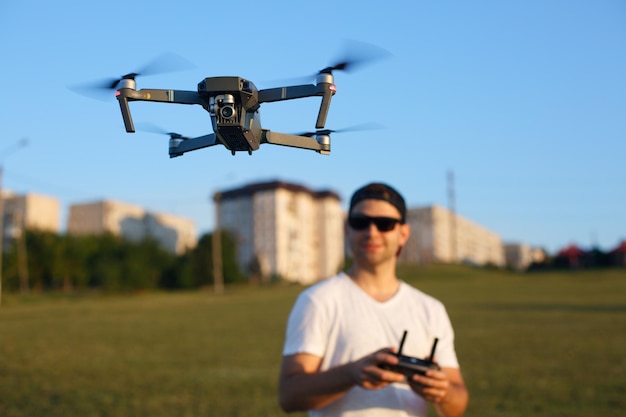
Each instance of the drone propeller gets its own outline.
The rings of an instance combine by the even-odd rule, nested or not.
[[[339,63],[332,66],[327,67],[319,71],[318,74],[332,74],[333,71],[338,70],[342,70],[346,71],[349,68],[355,63],[351,61],[344,61]]]
[[[108,91],[116,89],[121,80],[128,79],[134,80],[137,76],[157,75],[165,73],[190,69],[194,67],[192,63],[181,56],[173,53],[167,53],[158,57],[136,72],[132,72],[124,75],[118,78],[110,78],[93,83],[71,87],[69,88],[80,94],[91,96],[97,95],[105,91],[109,97]]]
[[[389,52],[379,47],[367,43],[350,40],[345,43],[344,47],[344,51],[341,55],[342,57],[333,65],[325,68],[319,71],[318,74],[332,74],[333,71],[338,70],[349,72],[359,67],[368,63],[382,59],[388,56]]]
[[[116,88],[120,81],[127,79],[135,80],[135,76],[136,77],[143,74],[141,73],[130,73],[118,78],[108,79],[103,82],[99,83],[100,87],[98,88],[107,89],[112,89],[110,90],[116,89]],[[142,72],[145,74],[145,71]]]
[[[166,135],[170,137],[170,139],[180,139],[185,140],[189,139],[189,138],[178,133],[173,132],[169,132],[151,123],[138,123],[138,127],[140,131],[143,131],[157,134]]]
[[[308,83],[316,79],[317,75],[322,74],[331,74],[335,71],[351,72],[362,66],[387,57],[391,54],[382,48],[365,43],[352,40],[346,42],[343,48],[343,52],[333,65],[328,66],[313,74],[301,77],[278,80],[266,83],[272,85],[280,83],[282,84],[286,83],[295,85]]]
[[[311,137],[321,135],[329,135],[332,133],[339,133],[348,132],[369,130],[382,129],[382,126],[374,123],[366,123],[362,124],[356,125],[349,127],[335,130],[329,129],[318,130],[314,132],[304,132],[295,135],[300,136]]]

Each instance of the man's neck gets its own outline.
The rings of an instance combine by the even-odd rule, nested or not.
[[[348,276],[366,293],[371,297],[377,301],[383,302],[388,300],[396,294],[399,288],[400,283],[395,274],[395,268],[364,268],[355,265],[347,271]]]

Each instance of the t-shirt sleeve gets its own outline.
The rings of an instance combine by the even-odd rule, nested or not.
[[[283,354],[285,356],[300,353],[306,353],[321,357],[323,357],[326,350],[329,324],[327,315],[323,308],[306,292],[299,295],[290,313],[287,324]]]

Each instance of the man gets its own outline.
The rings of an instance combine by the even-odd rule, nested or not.
[[[279,402],[285,412],[309,410],[309,416],[427,416],[427,403],[432,403],[440,416],[461,416],[465,413],[468,397],[454,348],[454,334],[445,308],[442,303],[398,279],[395,273],[397,257],[410,236],[410,228],[406,221],[406,207],[403,197],[387,184],[371,183],[357,190],[351,197],[346,234],[353,257],[353,265],[348,271],[315,284],[300,294],[289,316],[279,382]],[[429,355],[434,339],[439,339],[434,359],[442,370],[429,370],[425,376],[415,375],[407,379],[400,373],[382,369],[381,365],[395,365],[399,361],[393,353],[406,329],[407,335],[402,354],[424,359]]]

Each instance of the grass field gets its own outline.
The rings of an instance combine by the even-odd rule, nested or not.
[[[108,296],[61,296],[57,295],[5,296],[0,311],[0,417],[45,416],[49,417],[98,416],[124,417],[249,416],[282,416],[276,400],[277,377],[283,334],[288,312],[301,286],[229,287],[222,296],[209,291]],[[467,416],[625,416],[626,405],[626,270],[524,274],[446,266],[400,270],[401,277],[445,302],[456,330],[457,351],[471,396]]]

